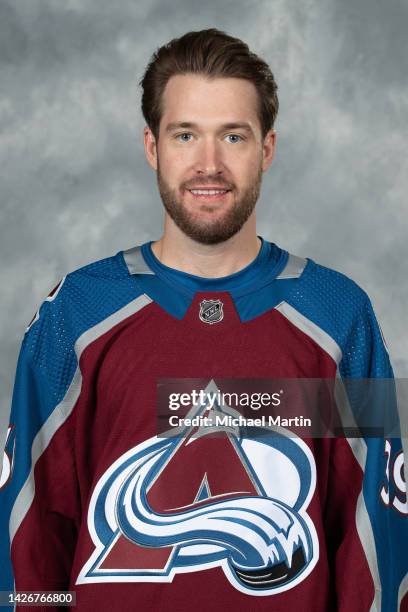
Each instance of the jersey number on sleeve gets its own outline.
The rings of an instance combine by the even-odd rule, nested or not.
[[[0,489],[2,489],[10,480],[13,468],[14,460],[14,443],[11,453],[7,451],[7,446],[11,439],[11,433],[15,426],[10,425],[7,431],[5,443],[5,448],[3,454],[2,468],[1,472],[0,481]]]
[[[407,492],[404,471],[404,457],[402,449],[392,457],[391,450],[391,445],[389,440],[385,440],[384,454],[386,458],[385,477],[386,481],[381,488],[380,496],[384,504],[393,508],[403,515],[408,515]],[[394,491],[391,494],[390,490]]]

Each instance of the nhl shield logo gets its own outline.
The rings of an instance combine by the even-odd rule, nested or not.
[[[218,299],[216,300],[203,300],[200,304],[200,309],[199,316],[201,321],[211,324],[219,322],[223,319],[223,302]]]

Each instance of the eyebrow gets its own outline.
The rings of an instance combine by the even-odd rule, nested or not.
[[[251,125],[245,122],[229,122],[231,123],[226,123],[221,126],[219,131],[234,129],[241,129],[251,133],[253,132]],[[173,122],[168,124],[165,130],[168,133],[180,128],[195,129],[199,128],[198,124],[191,122]]]

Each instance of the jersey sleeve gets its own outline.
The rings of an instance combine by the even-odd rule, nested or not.
[[[79,499],[73,447],[73,424],[65,416],[61,387],[71,376],[71,365],[62,354],[58,341],[58,318],[50,300],[46,300],[26,331],[19,354],[14,384],[10,416],[3,456],[0,486],[0,591],[27,590],[67,590],[79,523]],[[74,377],[68,386],[71,394],[77,392]]]
[[[398,420],[398,409],[391,363],[381,330],[369,299],[365,296],[364,304],[350,331],[339,368],[341,376],[347,390],[347,380],[359,379],[356,386],[351,384],[347,392],[351,410],[356,414],[360,410],[362,398],[366,409],[371,406],[377,411],[384,411],[386,425],[392,424],[392,437],[387,435],[387,426],[383,436],[376,437],[372,435],[358,438],[343,438],[337,446],[337,454],[333,459],[333,478],[338,483],[341,494],[336,503],[350,514],[350,507],[346,499],[356,498],[352,516],[344,516],[340,519],[339,534],[335,535],[339,541],[336,556],[336,584],[340,610],[351,610],[347,600],[353,597],[351,590],[363,589],[363,582],[358,580],[361,560],[355,550],[356,544],[347,525],[353,524],[358,534],[373,581],[374,593],[373,609],[388,612],[408,609],[405,593],[408,568],[408,528],[406,487],[404,477],[404,459],[401,438],[395,425]],[[356,485],[345,444],[347,444],[360,468],[362,475],[361,491]],[[375,384],[370,386],[371,398],[361,397],[368,394],[367,379],[375,379]]]

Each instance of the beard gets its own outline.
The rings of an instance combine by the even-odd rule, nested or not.
[[[233,206],[228,208],[227,212],[222,216],[217,215],[213,220],[203,220],[187,210],[179,196],[177,190],[171,188],[164,178],[160,171],[160,166],[158,162],[157,174],[158,187],[163,204],[168,214],[181,231],[194,241],[204,244],[216,244],[224,242],[239,232],[253,211],[259,197],[263,173],[260,165],[257,174],[253,181],[242,192],[239,198],[235,200]],[[196,179],[196,184],[200,182],[203,187],[207,184],[218,185],[220,189],[230,189],[233,194],[234,190],[234,185],[224,182],[220,184],[220,178],[207,176],[202,182]],[[201,208],[210,212],[212,208],[211,204],[201,204]],[[184,192],[188,187],[188,182],[181,185],[180,192]]]

